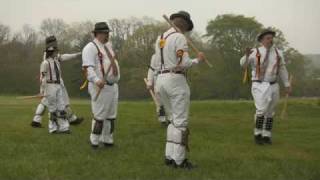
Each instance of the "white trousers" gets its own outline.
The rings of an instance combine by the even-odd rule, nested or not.
[[[63,84],[62,86],[62,100],[64,105],[65,103],[65,110],[67,113],[67,115],[69,122],[75,121],[77,118],[77,117],[72,111],[70,107],[70,102],[69,98],[68,93],[65,86]],[[45,111],[47,106],[48,106],[48,101],[46,97],[43,97],[38,105],[36,109],[35,116],[34,114],[33,120],[34,122],[38,122],[41,123],[42,121],[42,117]]]
[[[45,94],[49,112],[52,114],[50,115],[54,114],[56,115],[55,117],[51,117],[48,124],[50,133],[57,131],[60,132],[68,131],[69,129],[69,123],[63,113],[65,109],[66,104],[65,104],[63,92],[63,86],[59,84],[47,84],[46,91],[45,89]]]
[[[252,85],[252,89],[251,89],[256,109],[255,118],[256,121],[257,117],[264,117],[263,128],[261,129],[256,128],[254,129],[254,133],[255,135],[259,135],[271,137],[271,130],[266,130],[266,123],[268,118],[273,118],[273,117],[275,113],[275,109],[280,97],[279,92],[279,87],[278,83],[276,83],[272,85],[269,84],[271,83],[264,82],[260,83],[256,82],[253,82]]]
[[[117,116],[118,98],[118,85],[116,84],[112,85],[114,86],[105,85],[96,101],[94,101],[94,99],[97,93],[98,88],[92,83],[89,83],[89,92],[91,96],[91,106],[93,115],[92,126],[92,130],[90,136],[90,140],[93,145],[97,145],[100,143],[99,142],[112,144],[114,142],[113,137],[114,126],[114,122]],[[97,121],[98,121],[102,124],[100,130],[99,128],[98,133],[94,133],[94,129],[96,125]]]
[[[165,155],[167,159],[173,159],[177,164],[181,164],[186,157],[186,148],[182,141],[182,132],[186,130],[188,125],[188,120],[190,100],[190,90],[186,80],[185,76],[180,74],[167,73],[165,74],[160,74],[157,79],[155,91],[160,97],[161,102],[164,106],[167,114],[171,117],[170,120],[171,124],[168,126],[167,133],[167,141],[166,146]]]

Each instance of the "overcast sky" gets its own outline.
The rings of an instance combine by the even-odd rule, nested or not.
[[[68,22],[83,21],[87,20],[98,21],[105,21],[112,18],[124,18],[132,16],[138,17],[149,16],[161,21],[161,15],[165,13],[169,15],[179,10],[186,10],[190,12],[195,25],[195,29],[201,33],[205,33],[205,28],[208,21],[215,18],[219,14],[229,13],[240,14],[251,17],[256,17],[257,20],[266,26],[275,26],[283,31],[287,39],[292,47],[296,48],[303,53],[320,53],[320,0],[111,0],[16,0],[0,0],[0,23],[8,25],[16,31],[24,24],[29,24],[38,28],[41,21],[46,18],[61,18]]]

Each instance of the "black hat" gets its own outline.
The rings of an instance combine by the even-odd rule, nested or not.
[[[191,31],[192,30],[194,26],[189,13],[185,11],[180,11],[177,13],[175,13],[170,16],[170,20],[173,20],[175,18],[180,17],[187,21],[188,25],[189,25],[188,30],[189,31]]]
[[[96,33],[100,33],[98,32],[103,33],[107,33],[112,31],[109,29],[109,27],[106,22],[99,22],[95,24],[95,27],[93,31],[91,32]]]
[[[258,34],[257,40],[260,42],[263,38],[265,35],[271,34],[273,36],[277,35],[276,34],[276,32],[270,29],[264,29],[264,31],[263,29],[259,35]]]
[[[46,46],[46,50],[51,51],[52,51],[56,49],[57,49],[57,40],[55,36],[48,36],[50,37],[46,37],[45,42]]]

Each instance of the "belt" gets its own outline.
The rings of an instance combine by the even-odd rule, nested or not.
[[[111,86],[115,85],[113,84],[115,83],[111,83],[107,81],[106,80],[106,85]]]
[[[263,83],[261,82],[265,82],[267,81],[256,80],[252,80],[252,82]],[[278,81],[274,81],[272,82],[266,82],[269,83],[271,85],[278,83],[276,82]]]
[[[181,74],[185,74],[185,72],[184,71],[180,71],[168,70],[161,70],[163,71],[158,71],[158,74],[164,74],[168,73]]]
[[[47,80],[47,83],[52,84],[60,84],[60,81],[59,80],[53,81],[55,80]]]

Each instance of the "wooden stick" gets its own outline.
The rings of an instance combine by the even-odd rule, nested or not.
[[[181,30],[173,23],[172,22],[168,17],[169,16],[163,15],[163,17],[170,25],[172,27],[178,32],[182,33],[183,34]],[[190,39],[186,36],[184,35],[189,45],[193,50],[194,51],[197,53],[199,53],[200,52]],[[209,67],[211,68],[213,67],[211,63],[210,63],[206,57],[205,56],[204,60]]]
[[[285,119],[285,118],[287,114],[287,109],[288,103],[289,93],[286,93],[284,104],[281,114],[280,119]],[[291,89],[292,87],[292,82],[293,76],[291,75],[289,79],[290,87]]]
[[[150,88],[149,91],[149,92],[157,108],[160,107],[158,100],[156,99],[156,95],[154,93]],[[144,78],[144,81],[147,86],[147,80],[148,79]]]
[[[94,96],[94,101],[98,101],[97,100],[102,90],[102,88],[98,87],[98,91],[95,97]]]
[[[20,100],[29,99],[40,99],[46,96],[40,95],[33,95],[31,96],[20,96],[15,98],[18,99],[22,99]]]

